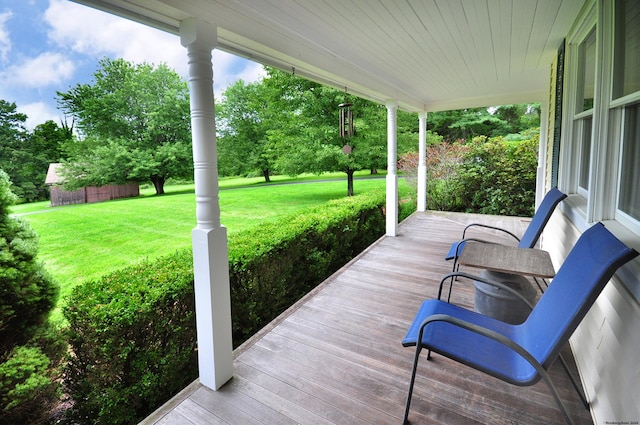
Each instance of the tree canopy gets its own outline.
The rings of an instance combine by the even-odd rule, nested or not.
[[[169,178],[187,178],[192,176],[193,163],[191,146],[189,96],[187,84],[172,70],[165,65],[133,64],[121,59],[114,60],[106,58],[99,61],[100,68],[94,74],[94,84],[78,84],[67,92],[57,92],[58,104],[64,112],[74,117],[81,135],[75,142],[67,146],[68,159],[65,163],[69,188],[136,181],[152,181],[157,194],[163,194],[165,181]]]
[[[348,180],[348,194],[353,194],[353,172],[360,170],[375,170],[386,166],[386,107],[371,102],[273,68],[266,68],[267,76],[259,82],[246,84],[240,80],[226,90],[218,107],[219,129],[219,160],[222,173],[239,175],[260,172],[267,181],[270,171],[292,175],[330,171],[346,172]],[[417,142],[417,118],[413,115],[400,112],[398,118],[398,145],[401,153],[411,149]],[[355,134],[347,140],[341,138],[339,132],[339,103],[350,102],[354,112]],[[348,152],[343,148],[348,144],[351,148]]]

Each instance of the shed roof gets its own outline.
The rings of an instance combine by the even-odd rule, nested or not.
[[[63,184],[65,181],[64,177],[61,174],[63,168],[63,164],[59,163],[50,163],[45,180],[45,184],[49,186],[59,184]]]

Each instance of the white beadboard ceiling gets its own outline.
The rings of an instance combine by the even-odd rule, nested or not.
[[[581,10],[586,0],[185,0],[75,0],[81,3],[178,34],[179,22],[193,16],[218,26],[218,48],[261,63],[292,71],[301,76],[383,103],[389,100],[397,100],[401,108],[410,111],[430,111],[537,101],[545,98],[548,88],[550,67],[558,48]]]

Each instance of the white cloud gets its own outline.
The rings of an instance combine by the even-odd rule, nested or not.
[[[6,61],[8,53],[10,52],[12,46],[10,37],[9,33],[6,28],[6,22],[13,16],[13,12],[7,11],[0,14],[0,58],[2,61]]]
[[[51,27],[49,38],[60,47],[70,48],[75,52],[91,56],[97,60],[105,56],[113,58],[121,58],[134,63],[146,62],[154,64],[165,63],[186,79],[188,74],[186,49],[180,44],[179,37],[165,32],[84,6],[63,0],[51,0],[50,5],[45,14],[45,20]],[[256,80],[260,75],[261,65],[251,62],[221,51],[214,50],[213,57],[215,88],[217,94],[228,85],[240,78],[248,82]]]
[[[171,66],[182,65],[186,70],[186,55],[183,48],[180,44],[178,37],[158,30],[81,5],[64,0],[51,0],[49,7],[45,13],[45,22],[50,25],[49,38],[58,46],[69,48],[75,52],[94,57],[98,59],[104,56],[120,58],[137,63],[145,62],[157,64],[164,62]]]
[[[33,88],[40,88],[58,84],[69,79],[75,73],[75,64],[61,53],[45,52],[34,58],[28,58],[6,69],[4,73],[0,76],[0,80],[4,84]]]
[[[52,120],[58,124],[60,124],[60,120],[64,118],[60,112],[44,102],[37,102],[20,106],[17,107],[18,112],[26,114],[28,118],[25,124],[25,127],[31,130],[36,126],[50,120]]]

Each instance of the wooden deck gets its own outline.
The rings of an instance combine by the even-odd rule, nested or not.
[[[235,377],[217,392],[207,389],[196,381],[145,420],[142,424],[401,424],[414,352],[414,348],[402,348],[401,342],[422,300],[435,297],[440,278],[450,270],[450,264],[442,259],[452,241],[461,234],[463,223],[474,216],[417,213],[400,225],[399,236],[382,238],[251,339],[235,351]],[[532,387],[518,387],[507,384],[435,354],[431,362],[423,358],[420,364],[414,393],[410,418],[412,424],[565,424],[564,420],[545,384],[541,382]],[[558,363],[551,368],[551,375],[576,424],[593,424],[590,414],[581,404],[564,371]],[[459,282],[451,301],[471,308],[473,301],[472,285]],[[501,217],[499,225],[521,226],[526,223]]]

